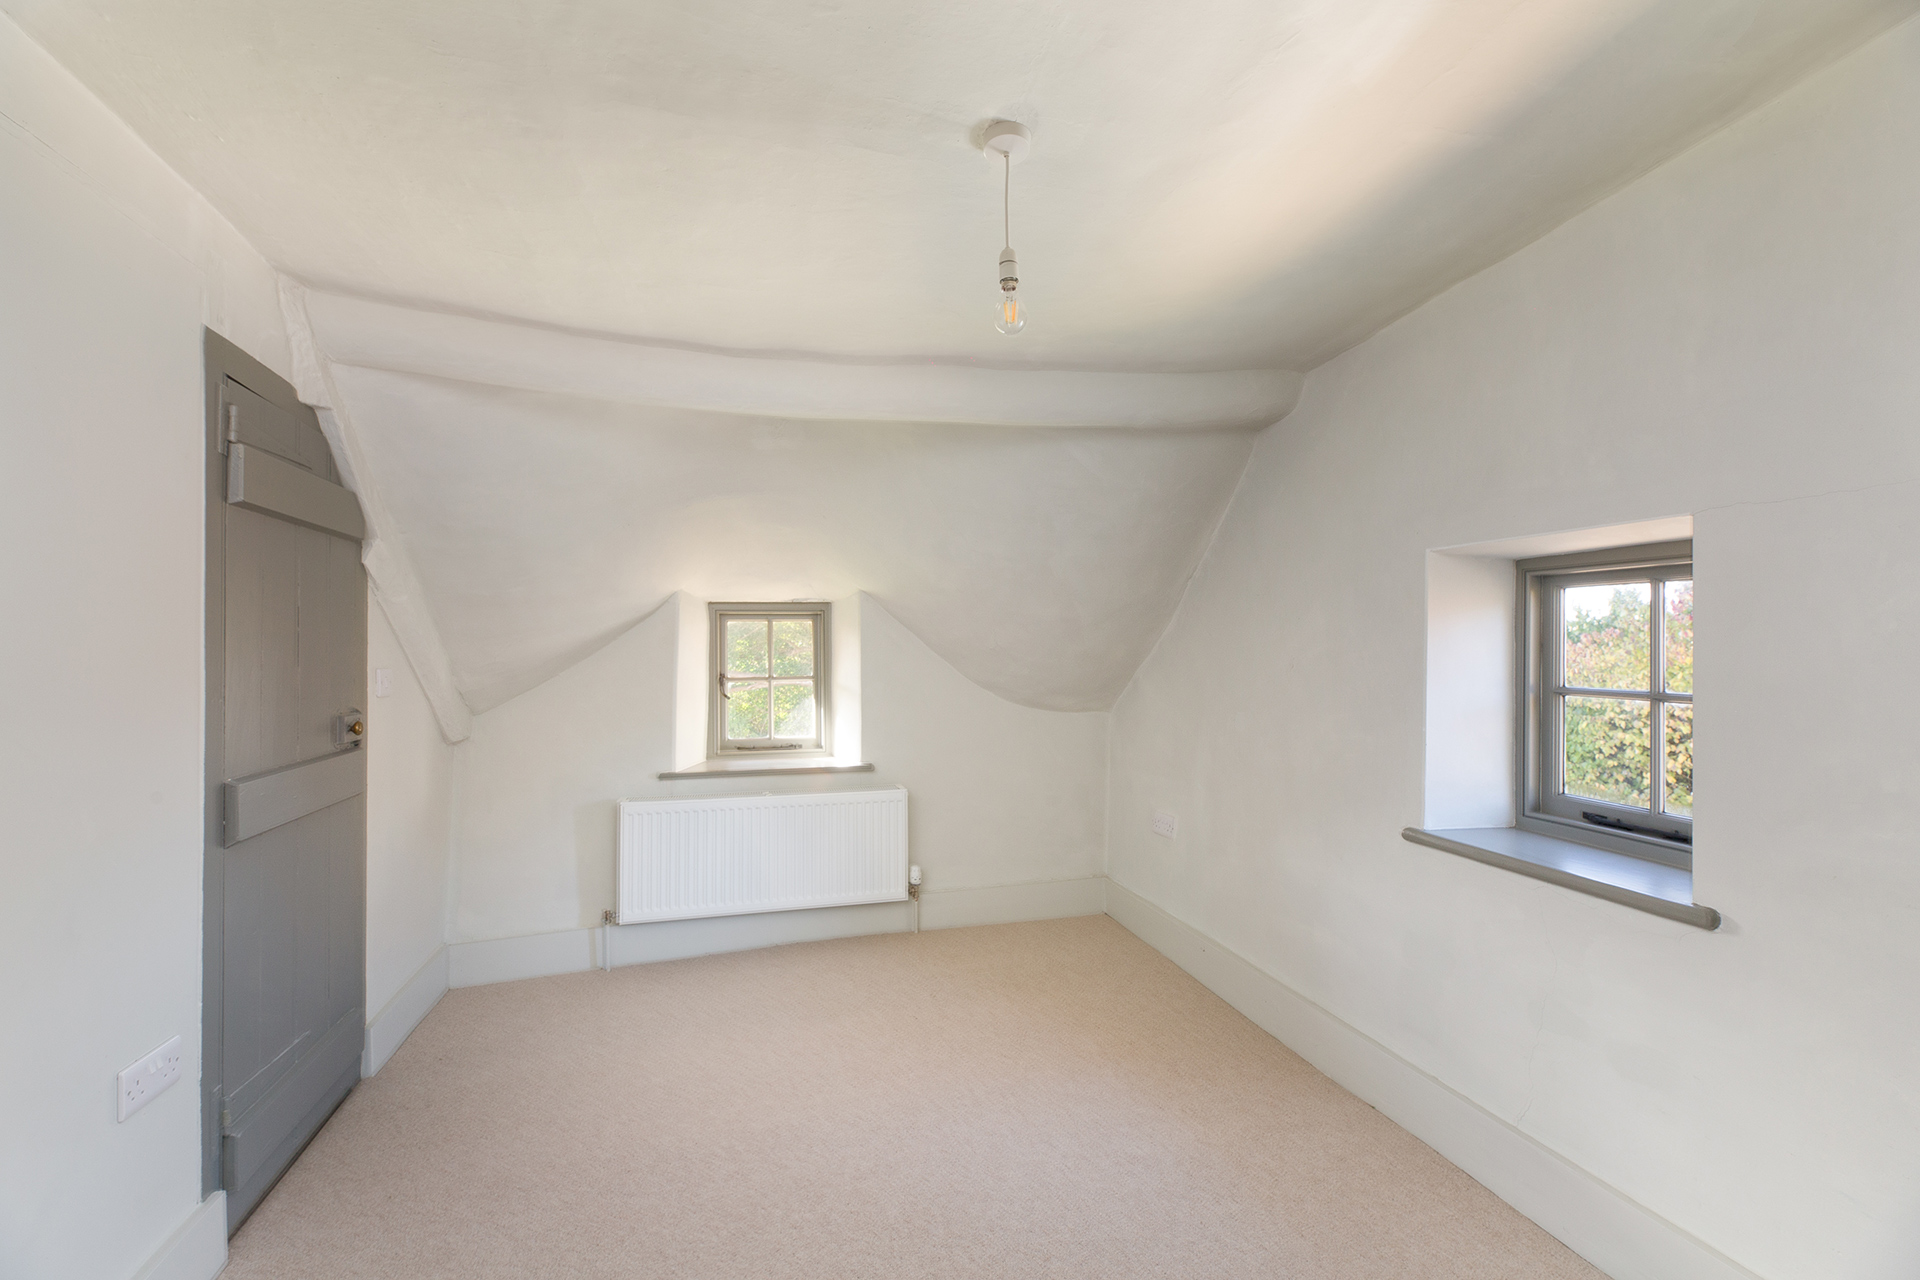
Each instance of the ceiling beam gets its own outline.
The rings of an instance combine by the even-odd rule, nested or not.
[[[343,294],[307,290],[304,305],[319,354],[337,363],[616,402],[780,418],[853,421],[889,421],[1053,428],[1205,429],[1265,427],[1285,416],[1297,402],[1303,375],[1280,369],[1207,372],[1154,372],[1010,369],[934,363],[860,363],[714,351],[589,335],[513,322],[426,310]]]

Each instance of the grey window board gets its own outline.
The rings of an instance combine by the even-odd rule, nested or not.
[[[1432,830],[1408,827],[1401,833],[1405,840],[1710,931],[1721,926],[1720,912],[1693,902],[1691,872],[1653,861],[1511,827]]]

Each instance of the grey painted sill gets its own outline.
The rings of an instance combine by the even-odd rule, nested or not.
[[[683,770],[663,772],[656,776],[661,780],[683,780],[722,777],[745,777],[872,772],[876,767],[870,762],[849,763],[816,757],[777,763],[754,758],[706,761]]]
[[[1718,928],[1722,919],[1716,910],[1693,903],[1690,871],[1615,852],[1513,828],[1473,828],[1430,831],[1411,827],[1402,830],[1404,839],[1710,931]]]

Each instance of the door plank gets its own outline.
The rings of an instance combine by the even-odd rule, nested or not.
[[[316,425],[302,421],[301,416],[277,405],[228,376],[222,383],[223,430],[227,439],[255,450],[265,450],[327,480],[338,478],[326,440]]]
[[[229,848],[247,839],[364,792],[366,784],[365,752],[358,748],[351,748],[226,783],[223,788],[225,815],[225,843]]]
[[[257,1078],[302,1037],[294,1004],[296,954],[287,942],[294,934],[298,908],[294,893],[301,832],[291,823],[226,852],[225,860],[226,895],[223,998],[225,1032],[218,1109],[225,1112],[234,1093],[250,1086],[256,1094],[272,1081]]]
[[[302,541],[325,539],[325,535],[244,509],[229,509],[227,534],[227,657],[225,713],[225,778],[250,776],[321,754],[324,745],[301,751],[300,716],[300,636],[302,605],[299,579],[288,568],[297,561]]]
[[[352,492],[273,455],[238,443],[231,445],[228,460],[227,503],[270,515],[358,542],[365,537],[365,523],[358,500]]]
[[[341,1017],[302,1062],[248,1111],[224,1127],[229,1185],[238,1186],[251,1180],[269,1155],[342,1074],[348,1071],[359,1057],[364,1029],[364,1012],[356,1007]]]

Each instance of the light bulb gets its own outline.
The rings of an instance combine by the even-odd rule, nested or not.
[[[1000,332],[1009,335],[1018,333],[1024,328],[1027,318],[1027,308],[1018,295],[1017,290],[1004,290],[1001,294],[996,310],[995,328]]]

